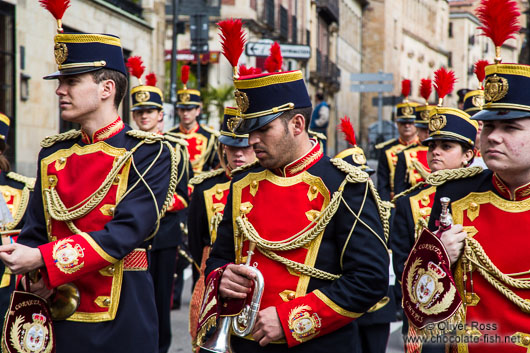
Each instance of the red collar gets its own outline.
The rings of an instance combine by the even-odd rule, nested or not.
[[[408,143],[405,141],[401,139],[401,137],[398,138],[399,145],[400,144],[405,146],[409,146],[415,144],[419,144],[419,139],[416,135],[416,138],[410,142]]]
[[[314,145],[306,154],[294,161],[285,166],[283,169],[278,169],[274,172],[285,177],[290,177],[300,173],[308,169],[318,162],[323,156],[323,153],[319,143],[314,139],[310,139]]]
[[[82,141],[87,144],[94,143],[105,140],[118,134],[125,126],[123,122],[119,116],[118,116],[116,120],[110,124],[96,131],[91,138],[82,130]]]
[[[494,173],[492,179],[493,184],[495,188],[503,198],[514,201],[519,201],[527,199],[530,197],[530,183],[528,183],[515,189],[513,195],[511,193],[509,189],[496,173]]]
[[[188,130],[186,130],[183,126],[179,125],[179,131],[182,133],[186,134],[190,134],[198,131],[200,126],[197,122],[196,124],[197,125]]]

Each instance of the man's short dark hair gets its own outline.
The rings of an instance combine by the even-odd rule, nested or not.
[[[95,82],[98,83],[102,82],[104,80],[113,80],[115,83],[116,92],[114,100],[114,104],[117,110],[124,97],[127,90],[128,82],[127,77],[122,73],[114,70],[106,69],[102,69],[90,72],[92,75]]]
[[[305,126],[304,128],[306,132],[308,132],[310,123],[311,116],[313,108],[311,107],[306,107],[304,108],[298,108],[287,111],[281,115],[280,115],[279,119],[281,119],[283,123],[285,128],[287,129],[287,125],[288,123],[295,115],[300,114],[305,117]]]
[[[323,93],[316,93],[316,95],[315,95],[317,100],[322,101],[324,100],[324,96]]]

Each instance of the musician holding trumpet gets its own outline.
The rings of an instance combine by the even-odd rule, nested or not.
[[[249,141],[260,163],[234,175],[224,213],[210,257],[207,262],[205,297],[199,315],[199,339],[204,338],[209,328],[216,325],[216,318],[221,317],[214,339],[202,344],[204,351],[230,351],[230,344],[234,352],[291,351],[325,352],[332,348],[334,352],[353,352],[357,343],[352,336],[352,322],[379,302],[387,294],[389,261],[386,240],[388,210],[381,202],[367,174],[360,169],[340,160],[329,160],[316,141],[309,138],[308,129],[311,113],[311,102],[300,70],[235,77],[236,101],[242,113],[240,120],[234,120],[236,134],[249,133]],[[221,338],[228,335],[227,322],[229,318],[243,337],[234,334],[223,349],[219,349]],[[255,250],[249,249],[249,243],[255,243]],[[257,267],[259,275],[249,267]],[[243,303],[250,305],[246,310]]]

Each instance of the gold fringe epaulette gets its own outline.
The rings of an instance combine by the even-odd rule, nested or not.
[[[33,190],[35,184],[36,178],[27,177],[17,173],[13,172],[10,172],[6,174],[6,178],[7,177],[15,181],[19,182],[23,184],[31,190]]]
[[[205,181],[206,180],[215,177],[224,173],[225,173],[225,171],[222,167],[218,169],[206,172],[200,174],[195,176],[189,180],[189,184],[192,185],[198,185]]]
[[[220,136],[220,132],[208,126],[204,125],[200,125],[203,129],[217,137]]]
[[[260,164],[258,160],[255,161],[244,165],[233,170],[232,170],[231,174],[232,176],[252,168]]]
[[[49,136],[43,139],[40,144],[42,148],[47,148],[53,146],[55,143],[73,139],[77,138],[81,136],[81,131],[79,130],[71,130],[60,134]]]
[[[319,140],[327,140],[327,136],[322,133],[317,132],[310,130],[309,129],[308,133],[311,137],[315,137]]]
[[[375,149],[381,149],[392,143],[396,141],[396,139],[394,138],[389,140],[388,140],[375,145]]]
[[[425,178],[425,181],[421,182],[410,188],[402,192],[394,197],[391,202],[395,204],[395,203],[399,198],[407,195],[420,188],[424,186],[424,185],[439,186],[443,184],[448,181],[462,179],[472,177],[479,174],[483,171],[483,168],[479,166],[475,166],[473,167],[462,168],[452,169],[446,169],[437,171],[430,174]]]

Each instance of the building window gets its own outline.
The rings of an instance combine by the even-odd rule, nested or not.
[[[266,20],[267,25],[271,28],[274,28],[275,16],[274,12],[275,8],[274,0],[266,0],[265,6]]]
[[[449,38],[453,38],[453,23],[450,22],[449,24],[448,31]]]
[[[297,24],[297,20],[296,16],[293,15],[291,18],[292,18],[291,24],[292,26],[292,42],[293,44],[297,44],[298,40],[297,36],[298,32]]]
[[[15,67],[16,63],[15,48],[15,6],[0,1],[0,26],[3,30],[0,34],[0,111],[6,115],[11,119],[10,124],[10,130],[8,136],[7,143],[10,147],[6,152],[6,156],[15,169],[15,147],[16,125],[15,121],[16,117],[16,103],[15,80]]]
[[[140,0],[104,0],[107,2],[131,14],[140,18],[142,18],[142,6],[141,8]]]
[[[286,9],[282,6],[280,8],[280,35],[283,40],[287,40],[289,35],[288,14],[287,9]]]

